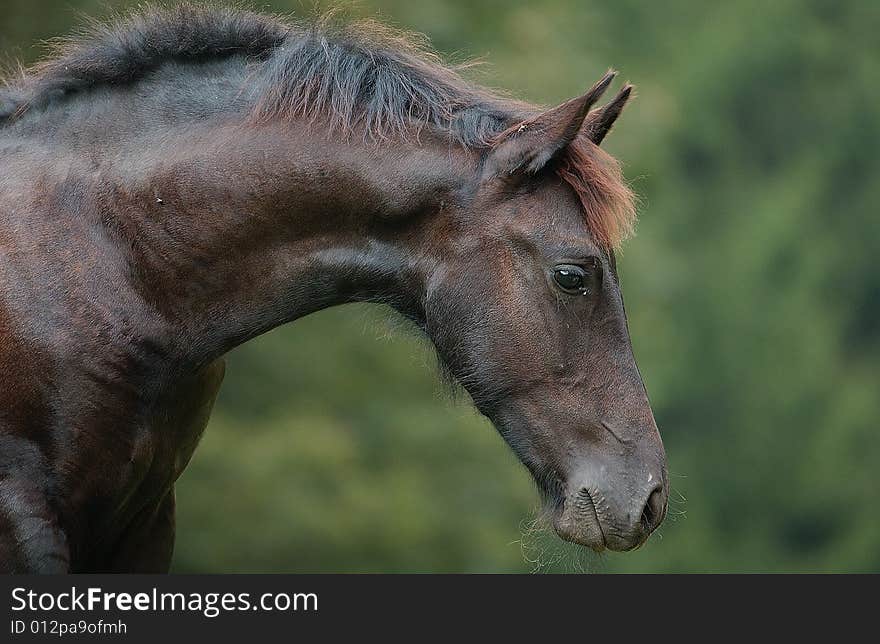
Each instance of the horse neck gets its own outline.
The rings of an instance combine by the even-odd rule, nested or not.
[[[328,136],[318,128],[290,122],[243,126],[240,121],[166,137],[156,149],[146,151],[126,169],[133,184],[115,193],[114,210],[123,214],[122,234],[131,246],[133,286],[174,327],[187,362],[205,363],[243,342],[281,324],[329,306],[352,301],[387,301],[408,315],[418,318],[425,277],[438,259],[437,228],[442,226],[443,210],[465,181],[462,168],[473,170],[472,154],[442,143],[375,145]]]

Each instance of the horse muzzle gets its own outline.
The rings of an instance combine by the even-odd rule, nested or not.
[[[651,484],[624,500],[615,500],[605,495],[595,485],[579,485],[567,495],[553,517],[553,528],[562,539],[588,547],[598,552],[608,549],[614,551],[625,551],[634,549],[643,544],[654,530],[661,524],[666,515],[668,499],[667,486],[663,483],[665,476],[657,479],[651,476]]]

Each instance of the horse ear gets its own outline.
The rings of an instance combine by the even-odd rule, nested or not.
[[[633,89],[632,85],[626,84],[614,98],[605,107],[595,110],[588,115],[585,126],[585,132],[588,137],[594,144],[599,145],[613,126],[616,120],[622,111],[630,97]]]
[[[583,95],[515,125],[499,135],[497,142],[487,158],[486,172],[489,176],[508,175],[522,172],[530,174],[537,173],[563,152],[579,133],[589,113],[590,108],[602,95],[617,74],[610,69],[592,88]]]

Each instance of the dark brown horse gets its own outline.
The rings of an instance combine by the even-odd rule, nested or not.
[[[0,571],[167,571],[174,535],[174,484],[196,448],[224,374],[223,354],[267,330],[323,308],[351,301],[387,302],[425,331],[446,366],[535,476],[560,536],[596,549],[626,550],[640,545],[664,518],[667,496],[665,453],[631,349],[613,250],[633,225],[633,200],[614,161],[598,148],[631,94],[627,85],[604,107],[591,109],[614,77],[610,72],[584,95],[547,111],[504,99],[468,83],[410,40],[375,25],[292,24],[245,12],[186,7],[148,11],[68,43],[49,60],[0,86]]]

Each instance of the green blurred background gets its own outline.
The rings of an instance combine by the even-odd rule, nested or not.
[[[228,375],[206,436],[178,486],[179,526],[174,571],[197,571],[568,571],[880,571],[880,329],[880,38],[880,4],[872,1],[738,1],[724,3],[560,0],[476,2],[469,0],[361,2],[350,11],[427,33],[438,50],[455,58],[482,57],[476,80],[543,104],[577,95],[612,65],[640,91],[605,146],[624,161],[626,174],[642,198],[640,233],[626,246],[620,261],[634,347],[668,451],[673,488],[670,517],[645,547],[632,554],[596,556],[567,545],[533,524],[538,499],[528,475],[486,421],[440,389],[430,348],[390,314],[379,307],[347,306],[314,315],[262,337],[229,355]],[[0,51],[27,62],[41,55],[36,41],[68,32],[80,11],[99,16],[134,3],[81,0],[1,0]],[[268,10],[303,13],[304,4],[276,0],[259,6]]]

